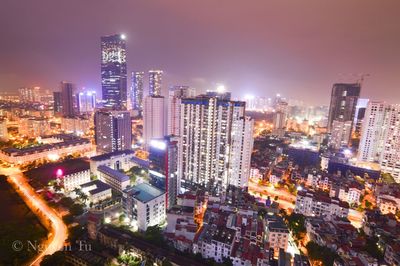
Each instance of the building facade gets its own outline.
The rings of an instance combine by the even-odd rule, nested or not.
[[[227,189],[227,185],[244,185],[244,181],[248,179],[250,169],[244,171],[244,167],[247,163],[247,157],[251,157],[250,144],[253,135],[248,133],[250,130],[252,121],[244,116],[245,108],[245,103],[241,102],[219,99],[216,97],[201,96],[191,99],[182,99],[180,145],[179,143],[178,173],[181,185],[189,189],[194,185],[199,185],[207,187],[210,193],[219,194]],[[242,140],[245,134],[250,140]],[[233,162],[241,162],[242,164],[237,165]],[[241,175],[240,180],[237,175]],[[243,147],[247,145],[248,149]]]
[[[157,139],[163,138],[165,134],[165,98],[161,96],[149,96],[145,98],[143,114],[143,135],[144,143],[147,148],[151,140],[156,138]]]
[[[195,97],[195,90],[187,86],[174,86],[169,90],[168,103],[168,108],[167,131],[167,135],[173,135],[178,136],[180,133],[180,127],[181,105],[181,99]]]
[[[95,140],[97,147],[97,151],[101,153],[107,153],[111,152],[124,150],[131,149],[132,141],[132,131],[130,115],[129,111],[115,111],[101,110],[96,112],[94,117],[95,133]]]
[[[114,35],[101,37],[101,73],[102,95],[105,107],[120,109],[126,109],[127,105],[127,75],[126,52],[126,46],[125,35],[121,34]]]
[[[161,96],[162,94],[162,79],[163,71],[161,70],[150,70],[149,73],[149,95],[152,96]]]
[[[143,103],[144,93],[143,95],[144,89],[143,83],[144,77],[144,72],[137,71],[133,72],[132,71],[132,76],[131,95],[132,109],[140,111],[144,110],[143,109]]]

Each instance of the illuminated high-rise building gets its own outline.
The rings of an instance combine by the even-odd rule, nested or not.
[[[400,105],[388,104],[384,102],[376,102],[372,101],[368,103],[363,123],[360,143],[358,155],[358,160],[363,161],[379,163],[383,172],[390,173],[399,184],[400,182]]]
[[[97,147],[97,151],[100,153],[107,153],[111,152],[124,150],[131,149],[132,137],[132,130],[130,117],[130,113],[127,111],[119,111],[101,110],[96,112],[94,117],[95,133],[95,140]]]
[[[272,134],[273,134],[279,137],[283,137],[285,135],[286,125],[288,114],[288,103],[283,101],[280,101],[276,103],[275,108],[275,112],[273,118],[273,129]]]
[[[220,194],[224,192],[229,185],[241,187],[246,187],[250,168],[250,160],[253,141],[253,120],[245,116],[245,102],[232,101],[210,96],[197,96],[196,98],[186,99],[182,99],[181,108],[181,121],[179,149],[178,168],[179,182],[184,189],[190,189],[194,186],[200,185],[206,187],[209,192],[213,194]]]
[[[152,139],[159,139],[165,137],[165,98],[161,96],[147,96],[144,101],[143,120],[143,137],[145,145],[148,149],[150,143]]]
[[[132,78],[131,95],[132,109],[140,111],[144,110],[143,109],[143,88],[144,72],[140,72],[136,71],[132,73]]]
[[[163,71],[161,70],[150,70],[149,73],[149,95],[152,96],[161,96],[162,92],[162,77]]]
[[[178,143],[178,137],[172,136],[167,136],[162,139],[155,139],[151,140],[149,147],[149,153],[150,169],[149,167],[150,184],[166,192],[166,199],[167,209],[172,208],[176,203],[176,197],[179,191],[179,184],[177,183]]]
[[[62,114],[62,96],[61,92],[57,91],[55,92],[53,92],[53,107],[54,115],[57,116],[61,116]]]
[[[61,81],[61,95],[62,115],[65,116],[73,116],[77,114],[76,110],[77,106],[76,103],[76,99],[74,95],[75,86],[71,83],[63,81],[62,83]]]
[[[89,114],[93,112],[96,106],[96,92],[94,91],[84,91],[77,94],[77,99],[78,109],[80,114]]]
[[[104,106],[108,108],[121,109],[126,109],[127,105],[127,76],[126,53],[126,46],[125,35],[121,34],[106,36],[101,37],[101,72],[102,94],[102,98],[104,102]]]
[[[168,105],[168,109],[167,132],[168,135],[173,135],[178,136],[180,133],[180,131],[181,99],[186,98],[190,98],[195,96],[195,89],[191,88],[188,86],[174,86],[169,89]]]

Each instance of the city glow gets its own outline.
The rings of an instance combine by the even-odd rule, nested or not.
[[[150,146],[151,146],[158,149],[163,150],[167,149],[166,148],[166,143],[164,141],[156,140],[151,140],[150,142]]]
[[[125,34],[121,34],[121,36],[120,36],[122,40],[125,40],[126,39],[126,35]]]
[[[219,84],[217,87],[217,92],[220,93],[224,93],[225,91],[225,86],[223,84]]]

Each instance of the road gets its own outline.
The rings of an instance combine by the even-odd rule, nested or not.
[[[14,188],[27,205],[46,227],[49,231],[48,238],[42,245],[46,248],[34,258],[29,265],[39,265],[45,255],[50,255],[63,248],[68,235],[68,231],[66,226],[60,216],[56,212],[56,211],[47,205],[46,202],[39,197],[26,180],[21,172],[18,168],[0,168],[0,174],[8,176],[7,180]]]
[[[285,209],[289,214],[294,208],[294,204],[292,203],[296,200],[296,196],[292,195],[288,192],[282,189],[278,190],[272,187],[258,184],[258,182],[254,180],[250,179],[249,182],[249,193],[259,198],[261,193],[261,198],[265,199],[269,196],[272,202],[277,195],[278,197],[277,203],[278,202],[281,209]]]

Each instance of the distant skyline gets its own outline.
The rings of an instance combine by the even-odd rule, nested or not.
[[[128,87],[131,71],[146,71],[144,90],[148,95],[148,70],[159,69],[164,71],[162,83],[164,93],[171,85],[188,85],[201,90],[212,89],[218,83],[223,83],[236,99],[248,94],[270,97],[278,93],[287,98],[300,100],[312,104],[328,104],[333,83],[340,82],[356,82],[360,73],[370,74],[364,81],[360,97],[400,104],[400,1],[349,0],[324,1],[316,0],[294,1],[285,0],[277,1],[258,0],[250,1],[222,0],[183,1],[173,0],[138,1],[126,0],[114,1],[108,0],[64,1],[44,0],[26,1],[2,0],[0,12],[0,91],[16,91],[21,86],[40,86],[46,89],[57,89],[62,80],[73,82],[79,87],[93,88],[101,94],[100,65],[100,36],[123,33],[127,36]]]

